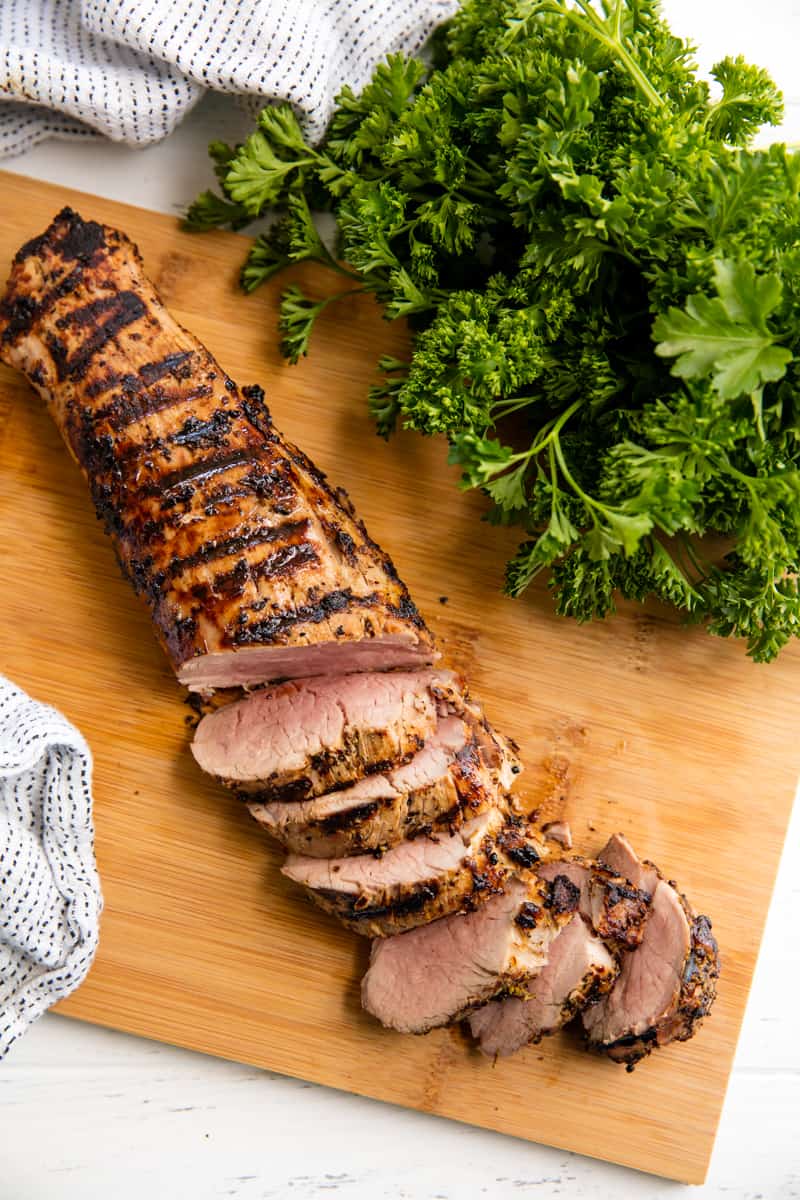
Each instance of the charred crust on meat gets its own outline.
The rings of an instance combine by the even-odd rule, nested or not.
[[[327,816],[320,819],[317,823],[321,831],[328,836],[347,830],[357,830],[357,828],[373,818],[380,810],[391,803],[391,797],[375,799]]]
[[[57,301],[76,291],[82,278],[82,268],[77,267],[57,283],[38,301],[29,296],[15,297],[10,293],[0,305],[0,314],[8,321],[2,336],[3,343],[8,344],[30,331],[34,321],[38,320],[55,305]]]
[[[193,363],[196,355],[194,350],[174,352],[157,361],[145,364],[139,368],[139,376],[143,384],[148,388],[161,379],[169,373],[177,379],[187,379],[191,376]]]
[[[106,408],[97,412],[96,420],[106,420],[114,432],[121,432],[136,422],[172,408],[211,396],[213,390],[210,384],[199,384],[187,392],[175,391],[160,387],[138,393],[123,389]],[[179,442],[176,434],[172,440],[177,444],[187,444]],[[198,440],[198,444],[203,445],[210,443]]]
[[[237,797],[248,802],[269,802],[277,800],[290,802],[307,800],[312,792],[312,785],[310,779],[304,777],[276,786],[266,786],[262,789],[254,791],[246,791],[239,788],[235,789]]]
[[[227,454],[191,462],[184,467],[161,477],[157,483],[148,486],[144,493],[157,495],[188,485],[194,486],[221,473],[242,465],[251,459],[249,451],[238,449]]]
[[[242,407],[245,416],[253,428],[267,441],[275,441],[277,436],[273,426],[269,409],[265,401],[265,393],[263,388],[256,384],[245,386],[240,390],[243,398]]]
[[[354,595],[350,588],[333,590],[316,603],[298,606],[296,609],[245,625],[234,633],[232,641],[237,645],[243,645],[273,641],[283,636],[300,624],[317,624],[326,620],[333,614],[361,606],[374,606],[378,600],[377,595],[373,594],[363,597]]]
[[[71,207],[65,206],[56,216],[51,224],[45,232],[27,241],[17,252],[14,258],[16,264],[22,263],[26,258],[40,256],[47,249],[60,256],[65,261],[78,261],[85,265],[91,264],[97,252],[107,246],[104,227],[95,221],[85,222]],[[62,225],[68,226],[65,231],[61,232]]]
[[[227,538],[217,540],[211,539],[190,555],[174,559],[169,568],[169,577],[175,578],[189,569],[223,557],[227,557],[252,547],[277,541],[295,544],[306,541],[309,529],[309,523],[307,518],[297,522],[288,522],[278,526],[268,526],[260,525]]]
[[[55,335],[49,336],[48,345],[55,366],[58,379],[62,382],[68,379],[74,382],[81,380],[90,364],[101,349],[123,329],[141,319],[147,310],[141,298],[134,291],[118,291],[113,296],[101,298],[86,305],[55,323],[63,329],[67,323],[91,328],[91,332],[79,348],[69,355],[63,342]],[[106,321],[98,323],[97,316],[102,313],[108,314]]]
[[[515,918],[515,922],[521,929],[528,930],[535,928],[542,911],[540,907],[531,901],[525,901],[521,906]]]
[[[576,911],[579,905],[581,890],[565,875],[559,874],[551,881],[547,903],[548,908],[557,915],[567,914]]]
[[[498,839],[498,843],[506,856],[518,867],[528,869],[534,866],[540,859],[540,855],[531,843],[525,840],[515,829],[511,828],[503,831]]]
[[[603,888],[602,911],[596,923],[597,932],[603,937],[628,950],[634,949],[641,943],[651,900],[650,895],[626,883],[620,879],[605,879],[600,869],[594,877],[592,883]]]
[[[179,430],[171,436],[170,440],[175,445],[194,448],[220,448],[224,446],[232,425],[239,413],[237,409],[218,408],[205,420],[190,415]]]
[[[407,590],[404,587],[398,605],[387,605],[387,610],[395,616],[402,620],[406,620],[420,628],[424,628],[424,623]]]
[[[134,291],[119,291],[112,297],[99,299],[70,314],[72,324],[93,330],[81,347],[62,365],[60,377],[75,381],[82,378],[91,362],[99,351],[123,329],[141,319],[146,311],[146,305]],[[98,325],[96,318],[101,313],[108,313],[108,319]]]
[[[66,205],[57,215],[53,224],[45,236],[46,239],[51,231],[63,223],[67,224],[67,231],[55,240],[51,240],[52,250],[66,261],[76,260],[86,265],[91,264],[98,252],[107,246],[104,227],[96,221],[84,221],[77,212]]]
[[[278,578],[293,574],[319,561],[315,548],[308,541],[283,546],[257,563],[250,563],[245,559],[240,559],[232,570],[215,576],[208,587],[210,594],[233,596],[242,594],[247,584],[263,578]]]
[[[7,322],[2,337],[4,343],[12,342],[19,334],[27,331],[38,314],[39,304],[30,297],[24,295],[16,299],[7,299],[3,301],[0,311]]]
[[[438,882],[432,880],[418,886],[411,892],[394,901],[378,902],[363,894],[356,896],[345,896],[338,892],[321,889],[314,895],[320,899],[326,901],[330,908],[353,921],[361,923],[370,920],[391,918],[397,920],[420,912],[437,899],[441,890]]]
[[[338,548],[347,561],[354,565],[357,561],[356,544],[354,539],[347,532],[340,528],[337,528],[334,536],[335,542]]]
[[[13,260],[15,264],[21,264],[27,257],[38,257],[49,243],[52,235],[52,229],[55,224],[63,214],[71,210],[64,209],[55,219],[52,226],[42,234],[30,239],[24,243],[16,253]]]

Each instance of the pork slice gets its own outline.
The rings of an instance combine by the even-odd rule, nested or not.
[[[653,865],[639,862],[628,842],[620,835],[614,836],[599,857],[615,870],[623,870],[638,883],[652,890],[650,910],[639,947],[623,956],[619,975],[608,995],[584,1011],[583,1023],[590,1045],[608,1052],[614,1060],[626,1063],[629,1068],[656,1047],[691,1037],[699,1021],[707,1014],[715,998],[719,964],[718,948],[707,917],[695,916],[687,900],[672,883],[664,880]]]
[[[262,690],[208,714],[198,723],[191,749],[200,767],[239,792],[266,800],[303,799],[316,796],[406,760],[419,751],[436,727],[439,711],[446,713],[449,704],[460,703],[457,678],[449,671],[366,673],[290,682]]]
[[[283,868],[283,873],[306,888],[311,898],[323,909],[339,917],[345,926],[367,936],[386,937],[450,914],[472,910],[502,890],[505,881],[518,864],[531,865],[540,857],[541,847],[527,836],[527,830],[509,816],[506,800],[498,796],[497,805],[461,826],[454,834],[436,834],[405,841],[379,857],[372,855],[325,859],[290,854]]]
[[[451,915],[405,933],[373,941],[369,968],[361,985],[362,1006],[385,1026],[402,1032],[420,1034],[459,1019],[501,992],[522,986],[527,977],[545,963],[555,928],[545,904],[547,889],[534,876],[510,879],[503,893],[493,896],[473,912]]]
[[[333,487],[309,459],[277,432],[259,386],[239,388],[202,344],[172,317],[145,273],[136,247],[125,235],[64,208],[45,231],[18,250],[0,307],[0,359],[24,373],[48,406],[60,432],[88,482],[96,508],[126,574],[151,613],[157,634],[180,682],[195,690],[257,684],[281,678],[424,666],[437,657],[432,638],[388,556],[372,541],[343,490]]]
[[[629,841],[621,834],[614,834],[599,855],[599,862],[619,876],[623,877],[639,889],[652,895],[660,877],[658,870],[652,864],[637,857]]]
[[[515,761],[512,751],[497,737],[493,737],[471,712],[466,711],[460,716],[443,717],[421,750],[404,765],[378,775],[367,776],[347,788],[307,801],[296,802],[249,803],[250,813],[289,851],[321,858],[332,858],[391,848],[403,840],[423,834],[445,830],[454,832],[462,823],[486,810],[512,784]]]
[[[469,1017],[470,1032],[479,1042],[481,1051],[491,1057],[504,1057],[559,1030],[593,999],[610,988],[618,970],[617,962],[600,938],[595,935],[580,914],[575,914],[550,942],[545,961],[538,970],[534,969],[522,983],[525,995],[513,995],[480,1008]]]
[[[535,871],[541,883],[549,888],[547,904],[552,915],[567,916],[569,922],[552,944],[547,963],[524,983],[527,994],[503,998],[476,1012],[470,1022],[472,1034],[479,1040],[482,1051],[491,1056],[505,1056],[559,1029],[589,1003],[610,988],[618,970],[617,961],[622,951],[640,943],[650,898],[597,863],[577,856],[540,862]]]

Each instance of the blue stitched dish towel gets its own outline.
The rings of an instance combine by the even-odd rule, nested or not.
[[[415,53],[438,24],[457,11],[457,0],[215,0],[173,0],[0,0],[0,157],[19,153],[44,137],[80,138],[105,136],[139,147],[164,138],[208,89],[248,97],[258,107],[271,100],[288,100],[294,105],[310,138],[320,140],[332,112],[335,97],[346,83],[358,91],[367,83],[376,64],[392,52]]]
[[[51,1005],[74,990],[86,977],[97,947],[102,898],[94,853],[91,782],[92,764],[91,752],[81,734],[56,710],[32,699],[0,674],[0,1060],[23,1031]]]

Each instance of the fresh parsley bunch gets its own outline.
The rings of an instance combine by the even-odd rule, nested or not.
[[[433,66],[396,55],[379,67],[360,97],[344,89],[322,147],[308,145],[290,106],[267,107],[244,145],[210,147],[224,195],[205,193],[188,210],[189,228],[239,227],[270,210],[282,215],[252,246],[242,273],[243,287],[253,290],[289,263],[313,259],[342,274],[344,289],[374,292],[389,319],[408,318],[414,336],[410,362],[382,359],[383,381],[371,390],[370,407],[380,433],[387,436],[398,421],[425,434],[445,433],[466,488],[481,488],[492,501],[487,520],[522,528],[521,546],[507,567],[506,589],[518,596],[539,572],[548,570],[559,612],[584,620],[613,612],[617,595],[640,600],[653,593],[719,634],[743,637],[756,660],[770,660],[800,627],[800,449],[798,418],[800,331],[800,159],[781,146],[747,148],[760,125],[781,119],[781,99],[767,75],[736,57],[717,64],[713,91],[696,77],[689,47],[671,34],[652,0],[605,0],[601,11],[585,0],[471,0],[436,38]],[[332,300],[317,301],[292,286],[283,295],[280,321],[285,354],[293,361],[307,351],[314,320]],[[335,256],[325,247],[311,215],[317,209],[333,212],[339,233]],[[724,558],[709,553],[707,533],[723,536]]]

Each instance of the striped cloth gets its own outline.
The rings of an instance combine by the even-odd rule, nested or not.
[[[95,954],[102,901],[94,855],[91,792],[92,756],[83,738],[59,712],[34,700],[0,675],[0,1060],[27,1026],[57,1000],[69,994],[84,980]]]
[[[101,0],[0,0],[0,157],[18,154],[44,137],[79,138],[104,136],[138,147],[163,139],[209,89],[246,97],[257,107],[267,101],[290,100],[313,140],[320,140],[333,109],[335,96],[345,83],[360,91],[377,63],[392,51],[416,52],[437,25],[456,10],[456,0]]]

